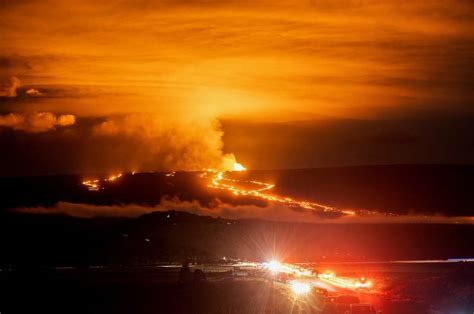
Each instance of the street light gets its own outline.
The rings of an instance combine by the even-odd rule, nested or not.
[[[270,275],[271,283],[271,313],[274,313],[274,283],[275,277],[282,269],[282,265],[279,261],[275,260],[271,260],[271,261],[267,263],[266,268],[270,271],[271,277]]]
[[[273,260],[269,262],[267,268],[273,273],[279,273],[281,271],[282,267],[281,263],[280,262],[276,260]]]
[[[310,292],[311,290],[311,288],[309,284],[308,283],[295,281],[291,283],[291,288],[293,293],[297,296],[304,295]]]

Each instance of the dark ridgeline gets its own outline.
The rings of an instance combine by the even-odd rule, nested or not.
[[[229,220],[195,215],[182,212],[169,211],[149,213],[138,218],[78,218],[56,215],[29,215],[19,214],[5,215],[0,222],[0,245],[3,257],[1,261],[2,267],[15,267],[72,266],[87,267],[91,265],[140,265],[164,262],[180,262],[187,259],[194,261],[217,261],[223,257],[265,261],[276,252],[283,255],[286,260],[302,262],[335,261],[368,261],[418,259],[438,259],[474,256],[474,229],[469,225],[415,224],[308,224],[282,223],[252,220]]]

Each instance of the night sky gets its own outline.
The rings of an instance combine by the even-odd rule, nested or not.
[[[397,1],[196,1],[192,0],[162,1],[74,1],[22,1],[1,1],[0,83],[0,176],[144,170],[198,170],[223,167],[223,159],[235,157],[249,169],[278,169],[369,164],[472,164],[474,160],[474,2],[465,0],[417,1],[401,3]]]

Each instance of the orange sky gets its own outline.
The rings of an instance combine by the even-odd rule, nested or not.
[[[397,1],[288,1],[179,0],[159,1],[100,1],[78,0],[72,2],[55,0],[23,1],[2,1],[0,58],[2,89],[0,93],[0,112],[4,114],[42,112],[76,115],[77,120],[99,118],[107,120],[120,115],[138,114],[150,117],[155,121],[196,121],[235,120],[259,123],[277,123],[302,120],[315,121],[335,119],[398,119],[423,113],[472,115],[473,88],[474,8],[472,1],[464,0],[412,1],[401,3]]]
[[[12,61],[15,74],[24,85],[58,89],[62,99],[47,99],[36,104],[24,103],[20,108],[61,111],[82,115],[102,115],[110,113],[147,112],[187,112],[212,117],[245,116],[260,119],[263,112],[268,119],[285,120],[315,117],[373,117],[388,111],[427,107],[431,109],[452,105],[463,107],[472,99],[472,70],[466,69],[472,62],[474,20],[472,1],[413,1],[402,4],[392,1],[247,1],[162,1],[157,4],[153,1],[79,1],[50,1],[23,1],[6,5],[2,13],[2,33],[1,55]]]

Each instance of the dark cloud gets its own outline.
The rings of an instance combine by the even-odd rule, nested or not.
[[[234,152],[243,164],[250,165],[255,169],[274,169],[319,167],[341,165],[389,164],[400,163],[405,164],[442,163],[467,164],[474,163],[474,150],[472,144],[474,129],[471,116],[439,116],[420,113],[420,115],[388,120],[322,120],[281,123],[251,123],[243,121],[223,121],[225,149]]]
[[[392,132],[390,131],[379,135],[377,135],[373,138],[373,142],[378,144],[385,145],[396,145],[411,144],[415,144],[419,142],[420,138],[412,135],[408,133],[400,132]]]
[[[0,55],[0,71],[19,72],[26,71],[31,69],[31,66],[27,59],[27,58],[19,56],[20,55],[10,55],[8,56],[4,55]]]

